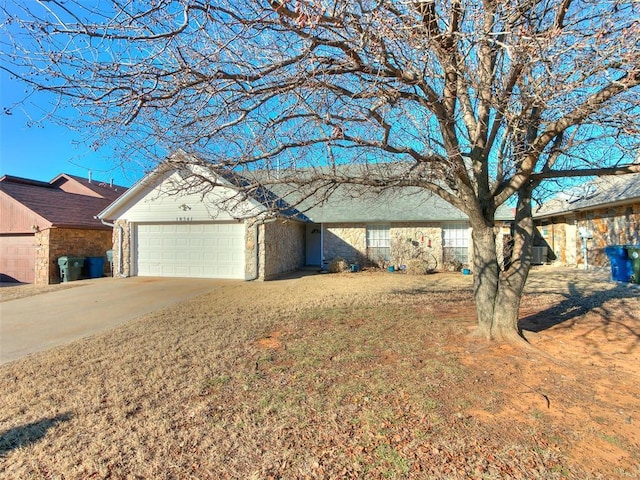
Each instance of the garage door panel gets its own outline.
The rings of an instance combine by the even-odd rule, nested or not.
[[[35,278],[35,235],[10,235],[8,236],[0,236],[0,281],[16,281],[26,283],[33,283]]]
[[[244,279],[244,225],[236,223],[208,223],[194,224],[182,223],[180,224],[139,224],[136,228],[136,254],[135,258],[137,275],[142,276],[193,277],[206,278],[233,278]]]

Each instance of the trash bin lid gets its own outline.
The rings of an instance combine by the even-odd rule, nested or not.
[[[626,246],[625,248],[627,252],[629,257],[633,259],[638,259],[640,256],[640,246]]]
[[[623,245],[609,245],[604,248],[605,253],[609,256],[619,256],[625,258],[627,257],[627,251],[625,246]]]

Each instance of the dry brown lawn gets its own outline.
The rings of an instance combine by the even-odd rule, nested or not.
[[[231,283],[194,299],[144,317],[119,329],[0,366],[0,478],[105,479],[109,478],[196,479],[436,478],[441,479],[589,479],[640,478],[640,288],[603,281],[604,275],[544,267],[533,271],[520,313],[527,338],[540,351],[523,351],[470,338],[474,320],[470,276],[445,273],[417,277],[379,272],[306,276],[269,282]]]

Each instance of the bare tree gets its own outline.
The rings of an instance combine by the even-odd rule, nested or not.
[[[533,229],[531,203],[534,190],[544,181],[572,176],[615,174],[634,171],[633,158],[638,149],[640,104],[640,6],[636,0],[348,0],[158,0],[147,2],[113,0],[89,6],[82,0],[17,1],[3,8],[7,35],[2,48],[1,67],[36,88],[57,93],[61,103],[80,112],[84,127],[92,126],[106,138],[119,137],[134,153],[146,148],[155,159],[179,147],[197,155],[212,171],[264,172],[260,186],[289,185],[316,194],[329,194],[336,185],[347,183],[375,189],[410,185],[431,191],[469,215],[474,247],[474,287],[479,336],[518,341],[517,319],[521,295],[529,271]],[[496,255],[495,208],[516,198],[515,243],[510,268],[502,272]],[[255,191],[256,180],[244,184]]]

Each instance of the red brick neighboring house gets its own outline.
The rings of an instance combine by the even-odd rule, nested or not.
[[[60,282],[58,258],[65,255],[84,256],[105,256],[105,252],[112,248],[112,229],[93,217],[124,193],[126,188],[62,173],[49,182],[44,182],[6,175],[0,178],[0,280],[39,284],[41,285]]]
[[[534,213],[535,222],[539,232],[549,248],[549,260],[568,265],[584,265],[584,257],[582,233],[588,232],[593,237],[587,240],[587,258],[589,266],[606,266],[610,263],[604,250],[605,246],[616,245],[640,244],[640,174],[601,177],[569,189],[538,208]]]

